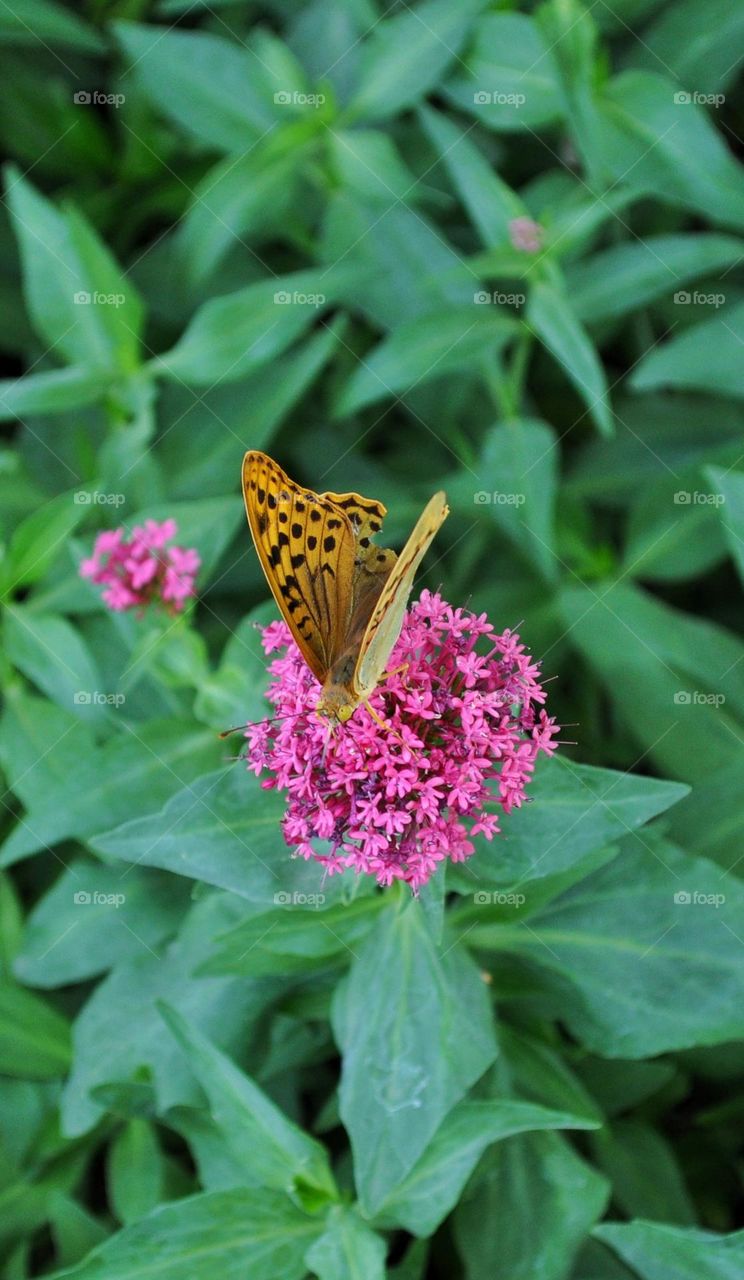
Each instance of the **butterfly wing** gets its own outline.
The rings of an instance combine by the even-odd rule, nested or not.
[[[257,553],[273,596],[308,666],[319,681],[323,681],[346,640],[351,612],[355,564],[355,532],[347,513],[335,505],[328,495],[319,495],[291,481],[284,471],[266,454],[252,450],[244,456],[242,479],[246,512]]]
[[[361,643],[353,679],[353,692],[361,700],[367,699],[376,687],[384,673],[391,652],[399,636],[406,608],[417,570],[432,540],[449,512],[444,492],[438,492],[429,501],[387,578],[367,624]]]

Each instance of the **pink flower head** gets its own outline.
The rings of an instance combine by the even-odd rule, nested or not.
[[[528,217],[519,217],[509,222],[509,231],[511,243],[516,250],[529,253],[535,253],[542,249],[544,229],[540,224]]]
[[[264,651],[278,654],[269,667],[272,682],[267,695],[277,716],[247,727],[248,765],[257,775],[268,774],[262,786],[286,792],[288,803],[283,822],[284,841],[306,859],[314,858],[332,872],[349,867],[375,876],[380,885],[401,879],[417,890],[446,858],[458,863],[473,854],[472,835],[481,834],[489,840],[500,831],[498,811],[506,813],[522,804],[538,753],[553,754],[558,727],[542,708],[545,698],[538,671],[515,632],[496,633],[486,616],[451,607],[439,595],[424,591],[419,602],[410,608],[388,666],[393,670],[405,663],[405,669],[389,675],[369,699],[383,726],[361,705],[348,722],[332,731],[314,710],[321,691],[283,621],[263,628]],[[330,849],[316,850],[313,840],[329,843]]]
[[[187,598],[195,594],[194,580],[201,563],[197,550],[165,545],[177,534],[177,524],[172,518],[160,522],[148,519],[143,526],[135,526],[128,541],[123,527],[113,531],[102,531],[96,538],[92,555],[80,563],[80,575],[106,587],[101,596],[109,608],[115,611],[144,607],[153,602],[160,602],[171,612],[181,611]]]

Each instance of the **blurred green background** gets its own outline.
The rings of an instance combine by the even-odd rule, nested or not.
[[[741,1222],[744,926],[738,879],[744,867],[744,296],[743,9],[725,0],[547,0],[543,3],[193,0],[15,0],[0,4],[0,137],[7,160],[0,223],[0,499],[4,709],[0,729],[3,787],[0,1135],[7,1173],[4,1280],[73,1267],[75,1276],[131,1277],[116,1231],[138,1221],[145,1276],[169,1229],[146,1216],[160,1202],[234,1186],[200,1125],[185,1067],[157,1057],[166,1034],[152,999],[170,1000],[247,1069],[302,1129],[335,1133],[334,1054],[327,1004],[348,955],[335,958],[316,998],[281,953],[256,971],[206,944],[266,901],[209,819],[255,843],[240,814],[268,802],[246,778],[204,783],[225,759],[215,731],[263,714],[263,662],[253,622],[275,616],[244,520],[238,477],[245,448],[267,449],[303,485],[377,497],[389,508],[384,544],[399,547],[433,489],[445,487],[452,511],[429,556],[421,582],[519,632],[542,666],[568,745],[513,842],[475,855],[491,887],[541,880],[526,910],[537,911],[615,855],[614,911],[596,932],[629,929],[639,954],[680,926],[646,989],[618,963],[597,1001],[573,975],[574,1021],[551,1003],[531,959],[505,962],[493,995],[506,1003],[516,1095],[573,1115],[622,1117],[592,1138],[509,1138],[430,1251],[424,1241],[445,1217],[383,1211],[373,1225],[393,1231],[390,1275],[596,1280],[696,1275],[725,1280],[744,1268],[741,1238],[721,1252],[696,1238],[695,1225],[729,1233]],[[108,614],[77,568],[98,530],[171,515],[203,559],[197,607],[180,621]],[[378,1235],[351,1217],[313,1258],[320,1280],[385,1275]],[[124,927],[72,909],[74,890],[117,893],[116,857],[135,865]],[[219,1254],[226,1275],[304,1276],[307,1261]],[[481,965],[502,920],[454,903]],[[587,1233],[609,1203],[611,1217],[672,1223],[658,1234],[626,1224],[587,1244]],[[711,907],[672,913],[672,892],[714,894],[724,885],[728,916]],[[175,934],[166,989],[144,967]],[[357,1194],[373,1220],[357,1136],[342,1111],[357,1164]],[[203,1209],[226,1238],[245,1205]],[[261,855],[286,863],[275,812]],[[644,1013],[630,1031],[619,996],[632,988]],[[275,1244],[291,1230],[272,1200],[257,1215],[276,1224]],[[177,1258],[164,1277],[213,1275]],[[60,1106],[60,1081],[70,1065],[69,1024],[74,1024],[74,1073]],[[104,1261],[79,1261],[110,1235]],[[200,962],[224,976],[191,982]],[[447,883],[466,903],[467,875]],[[339,1262],[342,1236],[359,1265]]]

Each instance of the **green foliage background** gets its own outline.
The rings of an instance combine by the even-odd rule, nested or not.
[[[744,1272],[741,1224],[744,1093],[744,651],[740,586],[744,567],[744,352],[742,105],[735,93],[744,57],[744,10],[724,0],[554,0],[518,6],[480,0],[244,2],[14,0],[0,6],[0,135],[8,156],[0,229],[0,492],[3,655],[0,1015],[0,1232],[3,1280],[58,1273],[84,1280],[263,1280],[458,1280],[730,1280]],[[274,616],[244,522],[237,478],[244,448],[266,448],[305,484],[378,496],[390,509],[385,540],[398,546],[433,488],[446,487],[452,511],[421,580],[521,633],[551,677],[551,705],[577,743],[538,769],[533,798],[468,865],[441,872],[417,901],[291,862],[278,830],[281,802],[226,756],[215,732],[263,713],[264,664],[253,622]],[[198,605],[180,620],[111,615],[77,570],[98,529],[172,515],[203,559]],[[542,248],[516,249],[509,225],[523,217],[541,224]]]

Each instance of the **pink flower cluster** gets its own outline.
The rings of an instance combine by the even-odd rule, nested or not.
[[[181,611],[187,598],[194,596],[194,580],[201,563],[197,550],[165,545],[177,534],[177,522],[171,518],[160,522],[148,519],[143,526],[135,526],[127,540],[125,528],[101,532],[96,538],[92,555],[80,564],[80,575],[106,587],[101,596],[110,609],[118,611],[144,607],[153,602],[160,602],[172,613]]]
[[[544,230],[541,225],[529,217],[519,217],[509,222],[509,231],[511,244],[517,251],[535,253],[542,249]]]
[[[265,652],[281,654],[270,665],[271,684],[268,693],[277,715],[246,728],[248,765],[256,774],[269,773],[262,786],[286,791],[289,803],[282,823],[285,842],[305,859],[314,858],[332,872],[349,867],[374,875],[383,886],[400,878],[417,890],[446,858],[458,863],[474,853],[471,837],[479,833],[489,840],[500,831],[498,811],[506,813],[522,804],[538,753],[553,754],[558,727],[541,706],[545,700],[538,665],[532,662],[516,632],[496,633],[486,616],[451,607],[439,595],[424,591],[419,602],[410,608],[389,665],[392,672],[369,699],[384,728],[361,705],[346,724],[331,729],[314,712],[320,689],[283,622],[272,623],[262,631]]]

